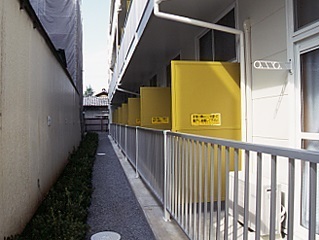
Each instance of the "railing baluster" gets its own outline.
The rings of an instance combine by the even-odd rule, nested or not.
[[[215,152],[214,149],[214,145],[211,145],[210,152],[210,158],[211,166],[210,170],[211,176],[210,186],[211,190],[210,199],[211,204],[210,221],[210,239],[215,239],[216,235],[215,236],[214,225],[214,200],[215,196],[214,191],[214,181],[215,173],[214,175],[215,167],[215,160],[214,156]]]
[[[177,193],[178,189],[178,174],[177,170],[178,158],[178,142],[179,138],[177,137],[176,136],[175,141],[174,162],[174,215],[177,219],[178,217],[177,203],[178,199]]]
[[[289,177],[288,196],[288,240],[292,240],[293,239],[294,227],[294,210],[295,184],[295,159],[290,158],[289,161]]]
[[[261,203],[262,179],[262,153],[258,152],[257,155],[257,175],[256,194],[256,216],[255,220],[256,224],[256,239],[260,239],[261,221]]]
[[[204,157],[203,155],[204,163],[204,239],[207,239],[207,235],[208,229],[207,231],[208,208],[208,171],[208,145],[206,144],[204,144],[204,151],[203,149]]]
[[[182,166],[182,156],[181,152],[182,138],[179,138],[178,147],[178,159],[177,157],[178,164],[177,169],[178,167],[178,189],[177,193],[178,203],[178,211],[177,218],[180,223],[181,223],[181,190]]]
[[[221,231],[221,201],[222,189],[221,185],[222,177],[222,168],[221,164],[222,160],[221,159],[222,153],[222,149],[221,145],[218,145],[217,163],[217,167],[218,171],[217,172],[217,179],[218,187],[217,185],[218,190],[217,197],[217,234],[217,239],[221,239],[221,235],[220,237]]]
[[[250,152],[246,150],[245,153],[245,180],[244,199],[244,239],[248,239],[248,229],[249,211],[249,193],[250,177],[249,179],[250,172],[249,168],[250,162]]]
[[[181,224],[184,230],[185,228],[185,163],[186,165],[185,158],[185,140],[183,137],[182,142],[182,150],[181,148],[182,154],[182,168],[181,172],[182,182],[181,187],[182,185],[181,194],[181,206],[182,210],[181,219]]]
[[[309,173],[309,195],[310,193],[309,200],[309,240],[313,240],[316,239],[316,205],[317,180],[317,164],[312,162],[310,162]]]
[[[189,141],[187,138],[186,142],[185,153],[185,165],[186,163],[185,176],[186,179],[185,184],[185,221],[185,231],[188,232],[189,232],[189,159],[190,155],[189,148]]]
[[[199,224],[198,231],[199,239],[202,239],[202,212],[203,194],[203,184],[202,182],[203,178],[203,174],[202,156],[203,146],[201,143],[199,146],[199,202],[198,200],[199,208],[199,215],[198,213],[199,219]]]
[[[194,239],[195,239],[199,238],[197,236],[198,230],[197,226],[198,222],[197,220],[198,216],[197,207],[197,203],[199,199],[198,198],[198,191],[197,177],[198,169],[197,167],[198,163],[197,159],[198,149],[198,141],[195,142],[194,155],[194,198],[195,196],[194,203]]]
[[[175,208],[174,210],[175,204],[175,197],[174,193],[175,189],[174,187],[175,181],[175,167],[174,169],[175,163],[175,136],[172,136],[171,139],[172,148],[171,155],[171,160],[172,158],[171,165],[171,178],[171,198],[172,196],[171,205],[171,215],[175,217]]]
[[[139,152],[139,128],[136,128],[136,156],[135,171],[136,169],[135,177],[138,178],[139,176],[138,166]]]
[[[165,131],[163,132],[164,138],[164,177],[164,191],[163,195],[164,203],[164,220],[167,221],[170,219],[169,213],[167,210],[168,201],[169,195],[168,197],[169,189],[169,179],[168,181],[169,175],[169,157],[168,159],[169,151],[169,142],[167,138],[167,132]]]
[[[276,213],[276,200],[277,182],[277,157],[276,155],[272,155],[271,158],[271,195],[270,214],[270,239],[275,239],[275,233]]]
[[[124,152],[126,153],[124,153],[127,159],[128,157],[128,150],[127,143],[128,141],[127,136],[128,136],[127,132],[128,130],[126,124],[124,127],[125,131],[125,135],[124,133],[125,137],[124,144]]]
[[[228,238],[229,233],[228,229],[229,223],[229,167],[230,155],[230,151],[229,147],[225,147],[225,208],[224,231],[224,239],[227,240]]]
[[[234,151],[234,163],[235,167],[234,172],[234,193],[233,218],[233,238],[234,240],[237,239],[237,231],[238,213],[238,160],[239,152],[237,148]]]
[[[195,141],[191,140],[190,145],[191,145],[190,150],[190,156],[189,160],[190,164],[190,196],[189,200],[190,204],[189,215],[189,226],[190,232],[189,236],[194,236],[194,227],[193,229],[194,223],[194,216],[193,212],[194,200],[193,190],[194,186],[194,170],[193,172],[194,166],[194,142]]]

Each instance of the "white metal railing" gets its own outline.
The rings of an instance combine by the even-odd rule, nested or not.
[[[295,220],[295,201],[297,197],[295,186],[300,186],[300,176],[295,174],[295,165],[305,161],[310,166],[309,183],[309,226],[306,230],[308,235],[307,239],[316,239],[316,212],[317,180],[317,164],[319,160],[319,153],[302,150],[277,147],[204,137],[193,135],[135,127],[122,126],[121,129],[126,129],[126,148],[132,153],[133,149],[127,146],[132,144],[136,146],[135,155],[137,171],[163,203],[166,216],[170,215],[174,218],[190,239],[259,239],[264,235],[268,235],[270,239],[274,239],[283,233],[286,239],[294,239],[295,226],[299,224],[300,219]],[[115,129],[120,125],[112,124],[110,132],[115,140],[120,136]],[[287,186],[285,191],[281,191],[281,186],[284,181]],[[281,194],[285,194],[285,199],[281,199]],[[281,210],[284,204],[286,211]]]
[[[136,127],[132,127],[125,125],[110,124],[110,133],[111,135],[127,158],[134,167],[137,173],[144,181],[157,197],[159,201],[163,203],[164,179],[164,136],[163,131]]]

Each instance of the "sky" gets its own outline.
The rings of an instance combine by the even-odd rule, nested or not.
[[[91,86],[96,94],[102,91],[102,87],[108,89],[108,82],[107,75],[108,77],[107,60],[107,43],[108,39],[109,17],[110,0],[82,0],[82,8],[83,30],[83,90],[84,92],[87,86]]]

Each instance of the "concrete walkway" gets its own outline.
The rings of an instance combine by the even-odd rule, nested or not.
[[[99,145],[97,150],[97,154],[93,170],[92,182],[94,190],[92,196],[91,204],[87,221],[90,227],[90,229],[87,235],[87,239],[90,239],[93,234],[103,231],[113,231],[118,233],[121,235],[121,239],[155,239],[154,235],[133,192],[115,153],[106,133],[101,133],[99,136]],[[105,155],[100,154],[105,152]]]
[[[102,231],[114,231],[120,234],[123,239],[132,240],[130,239],[152,240],[150,239],[167,240],[188,239],[183,232],[174,221],[165,222],[163,218],[163,210],[161,206],[146,187],[140,178],[135,178],[135,171],[109,136],[105,133],[99,134],[99,145],[93,172],[93,183],[94,191],[92,195],[92,200],[88,218],[88,224],[92,227],[88,233],[87,240],[95,233]],[[105,155],[100,154],[105,152]]]

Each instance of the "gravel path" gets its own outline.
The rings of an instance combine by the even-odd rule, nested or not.
[[[107,133],[101,133],[99,136],[99,144],[97,152],[98,153],[102,152],[107,154],[104,156],[97,155],[96,158],[93,170],[93,176],[92,181],[94,190],[92,197],[91,204],[87,221],[90,227],[90,229],[87,235],[87,239],[90,239],[90,236],[98,232],[105,231],[113,231],[119,233],[121,236],[121,240],[127,240],[142,239],[150,240],[155,239],[154,235],[134,194],[124,172],[114,151],[111,143],[108,138]]]

